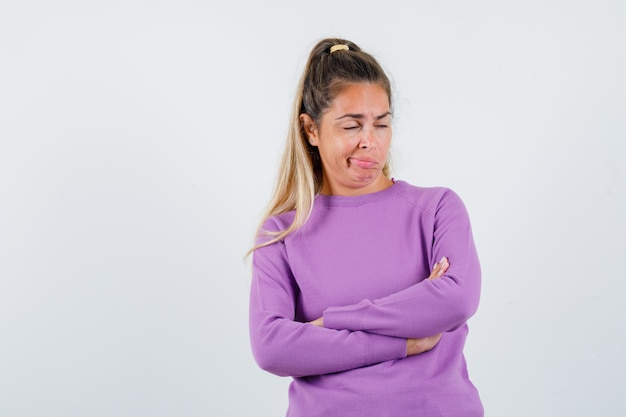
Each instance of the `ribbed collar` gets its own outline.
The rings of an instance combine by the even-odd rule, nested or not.
[[[353,196],[326,195],[318,194],[315,198],[315,204],[329,207],[334,206],[340,206],[347,207],[360,206],[384,199],[398,192],[407,186],[406,182],[399,180],[395,180],[392,185],[385,189],[377,192]]]

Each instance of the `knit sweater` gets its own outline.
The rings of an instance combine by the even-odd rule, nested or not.
[[[478,393],[468,377],[463,348],[468,331],[467,321],[477,309],[480,291],[480,268],[466,209],[458,196],[449,189],[416,187],[398,180],[393,185],[379,192],[356,196],[316,196],[310,219],[299,229],[280,241],[256,250],[253,256],[253,273],[250,297],[250,332],[253,355],[261,368],[277,375],[294,377],[289,392],[288,417],[407,417],[411,416],[430,417],[478,417],[484,414]],[[443,332],[441,340],[431,351],[407,357],[405,339],[432,336]],[[286,229],[294,219],[294,211],[269,218],[262,228],[270,232]],[[440,279],[428,280],[431,269],[444,255],[449,259],[450,267]],[[306,323],[323,316],[324,328]],[[267,241],[272,237],[260,232],[257,242]]]

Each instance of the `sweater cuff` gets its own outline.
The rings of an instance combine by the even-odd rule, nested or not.
[[[368,334],[368,343],[363,344],[364,364],[372,364],[401,359],[405,358],[407,355],[407,344],[406,339],[372,334]]]
[[[367,300],[363,300],[357,304],[348,306],[332,307],[327,308],[323,313],[324,327],[339,330],[343,330],[358,331],[363,330],[363,314],[367,306],[370,302]]]
[[[378,363],[391,360],[401,359],[406,357],[406,339],[398,337],[393,337],[372,333],[368,333],[363,329],[362,322],[363,314],[371,302],[365,300],[355,305],[339,307],[330,307],[325,310],[323,314],[324,322],[324,327],[337,330],[343,330],[365,332],[368,336],[368,342],[363,344],[363,356],[364,363]]]

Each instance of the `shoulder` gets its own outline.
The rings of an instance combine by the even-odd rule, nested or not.
[[[422,187],[413,185],[403,181],[398,181],[399,188],[398,197],[403,199],[406,203],[431,214],[436,215],[442,207],[447,206],[460,207],[464,207],[461,199],[455,191],[446,187]]]
[[[257,232],[256,243],[258,245],[262,244],[271,240],[281,232],[289,228],[293,222],[295,215],[295,211],[290,211],[288,212],[270,216],[263,221]]]
[[[281,231],[289,227],[292,223],[296,214],[294,210],[276,215],[270,216],[264,221],[261,227],[261,231],[274,232]]]

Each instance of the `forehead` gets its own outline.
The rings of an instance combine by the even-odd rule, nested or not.
[[[379,84],[369,83],[351,83],[343,87],[336,96],[330,106],[327,112],[338,113],[347,113],[370,114],[380,115],[390,111],[389,97],[384,87]]]

